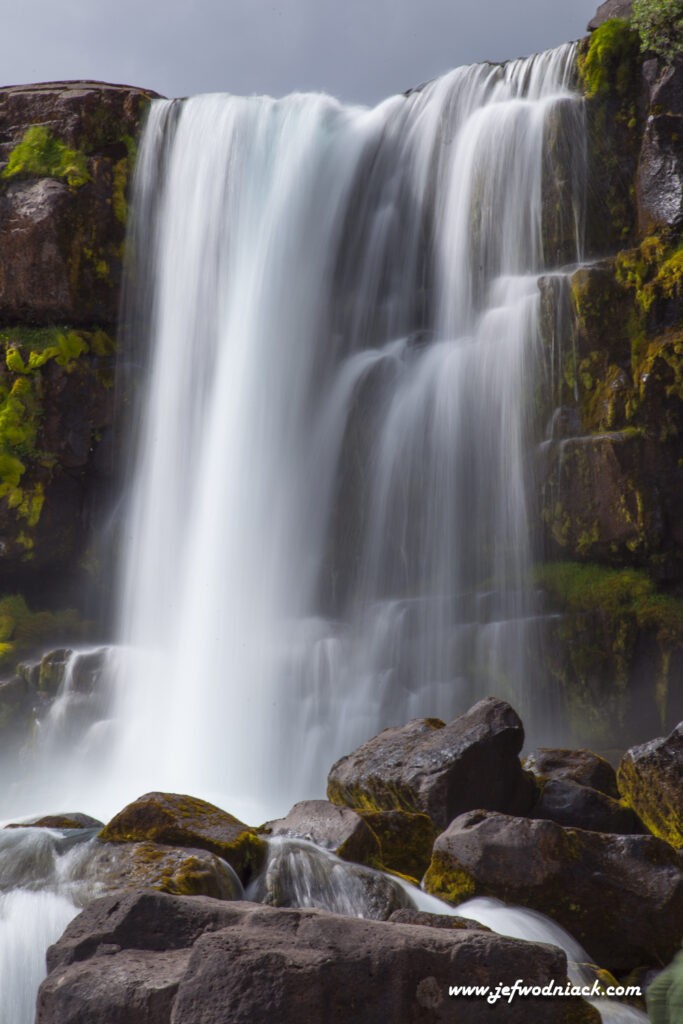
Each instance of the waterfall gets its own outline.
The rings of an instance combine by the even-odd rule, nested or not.
[[[127,317],[143,386],[120,597],[121,668],[116,683],[120,737],[104,787],[112,807],[150,787],[200,793],[255,818],[282,811],[295,799],[320,793],[330,762],[380,729],[422,714],[450,719],[486,692],[508,698],[540,728],[554,696],[533,688],[539,614],[529,582],[534,516],[530,495],[533,394],[538,368],[538,277],[554,263],[544,252],[541,206],[548,117],[579,102],[570,92],[574,47],[568,46],[527,60],[460,69],[406,96],[393,97],[373,110],[344,107],[324,95],[294,95],[282,100],[215,95],[154,103],[139,157],[134,215],[135,295]]]

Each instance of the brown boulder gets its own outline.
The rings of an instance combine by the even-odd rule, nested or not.
[[[683,721],[673,731],[668,737],[659,738],[626,751],[618,770],[617,778],[621,794],[628,803],[640,816],[650,830],[676,848],[683,848]]]
[[[683,874],[680,860],[671,846],[652,836],[618,836],[561,827],[552,821],[528,820],[495,813],[473,812],[460,816],[436,841],[433,858],[424,883],[427,891],[454,904],[474,896],[487,895],[537,910],[556,920],[581,943],[595,962],[615,972],[624,972],[643,964],[667,963],[683,939]]]
[[[273,837],[306,839],[323,848],[331,851],[344,860],[380,867],[380,846],[377,836],[359,814],[345,807],[340,807],[325,800],[310,800],[297,803],[285,817],[267,823],[259,830]]]
[[[616,778],[616,772],[607,760],[589,750],[573,750],[561,748],[537,748],[528,754],[522,763],[524,768],[543,780],[552,779],[570,780],[584,786],[597,790],[614,799],[619,799],[619,794]]]
[[[370,811],[397,810],[427,814],[437,827],[443,828],[456,816],[466,810],[481,807],[518,813],[525,813],[533,803],[534,785],[522,770],[518,756],[524,740],[523,726],[517,714],[507,703],[489,696],[447,725],[437,719],[419,719],[399,728],[387,729],[333,765],[328,777],[328,797],[332,802]]]
[[[540,986],[566,977],[565,955],[557,948],[514,940],[482,931],[455,931],[344,918],[311,910],[281,910],[242,903],[220,903],[201,897],[190,899],[150,893],[118,899],[108,898],[91,903],[48,954],[49,975],[40,988],[36,1024],[74,1024],[101,1019],[116,1024],[223,1024],[267,1024],[318,1024],[323,1017],[330,1024],[384,1024],[388,1021],[423,1024],[451,1021],[473,1024],[489,1018],[509,1024],[592,1024],[599,1019],[595,1010],[578,999],[524,998],[489,1006],[483,998],[449,997],[449,986],[512,984],[519,978]]]
[[[99,834],[101,842],[137,842],[150,841],[167,845],[205,849],[226,860],[237,873],[242,882],[248,881],[260,868],[265,858],[266,844],[246,825],[228,813],[205,801],[185,795],[154,792],[146,794],[127,806],[112,819]]]

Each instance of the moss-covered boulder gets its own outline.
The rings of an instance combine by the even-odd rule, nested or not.
[[[429,864],[433,845],[438,832],[432,820],[425,814],[415,814],[404,811],[375,811],[359,810],[358,813],[370,827],[379,840],[382,865],[388,869],[418,880],[421,879]]]
[[[543,781],[550,779],[570,780],[581,785],[597,790],[614,799],[619,799],[615,768],[604,758],[586,749],[574,750],[563,748],[552,748],[540,747],[530,752],[523,760],[523,767]]]
[[[235,871],[220,857],[204,849],[177,847],[150,842],[120,843],[100,843],[93,855],[83,862],[83,879],[100,896],[114,892],[133,892],[148,888],[177,895],[202,895],[224,900],[240,899],[244,892]],[[74,881],[81,881],[76,871]]]
[[[381,852],[378,837],[361,816],[352,810],[323,800],[310,800],[297,803],[284,818],[267,822],[259,831],[269,836],[305,839],[333,852],[342,859],[358,863],[379,867],[381,862]]]
[[[204,849],[226,860],[244,883],[260,870],[265,858],[266,844],[246,825],[231,815],[206,801],[186,795],[153,792],[144,795],[126,807],[113,818],[98,835],[101,842],[140,842],[149,841],[166,845]]]
[[[550,821],[531,820],[476,810],[458,817],[436,842],[432,862],[423,882],[427,891],[456,905],[473,896],[491,896],[545,913],[571,932],[596,962],[614,972],[624,972],[643,964],[655,965],[668,962],[683,940],[683,875],[680,858],[669,845],[652,836],[619,836],[562,827]]]
[[[328,776],[328,798],[334,803],[369,811],[398,810],[427,814],[437,827],[444,828],[458,813],[476,806],[524,813],[533,803],[535,788],[529,777],[522,771],[518,755],[524,740],[524,730],[518,715],[507,703],[491,697],[480,701],[467,712],[447,725],[437,719],[419,719],[399,728],[387,729],[333,765]]]
[[[683,721],[666,737],[656,739],[628,750],[620,763],[617,776],[620,791],[625,801],[634,808],[652,832],[677,848],[683,848]]]
[[[103,823],[99,820],[80,812],[65,813],[45,815],[17,823],[12,823],[5,826],[7,828],[21,828],[25,827],[63,830],[80,829],[102,829]]]

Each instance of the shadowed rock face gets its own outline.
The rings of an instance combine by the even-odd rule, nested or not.
[[[403,727],[388,729],[333,765],[328,777],[328,797],[335,803],[376,811],[397,809],[427,814],[437,826],[443,828],[459,813],[477,807],[523,813],[531,806],[535,791],[534,783],[522,770],[518,755],[524,740],[523,726],[515,711],[505,702],[492,698],[486,698],[447,725],[435,719],[416,720]]]
[[[651,831],[679,849],[683,847],[683,721],[669,736],[656,739],[628,750],[621,761],[617,777],[620,791],[625,800],[636,810]]]
[[[676,851],[656,837],[610,835],[564,827],[550,821],[530,820],[477,811],[459,816],[436,841],[432,861],[424,880],[426,890],[455,904],[472,896],[487,895],[538,910],[553,918],[576,937],[596,963],[619,973],[643,964],[659,965],[669,961],[683,939],[683,875]]]
[[[474,1024],[490,1017],[496,1021],[589,1024],[599,1019],[595,1011],[578,999],[522,999],[489,1007],[482,999],[459,999],[455,1006],[448,993],[449,985],[513,983],[518,977],[539,985],[566,977],[565,954],[551,947],[504,938],[484,931],[452,930],[343,918],[313,910],[276,909],[243,903],[224,904],[204,897],[186,898],[146,893],[119,899],[106,898],[92,903],[70,926],[48,955],[49,974],[38,995],[37,1024],[67,1024],[100,1019],[123,1024],[259,1024],[274,1020],[281,1024],[319,1024],[321,1017],[332,1024],[384,1024],[388,1021],[424,1024],[453,1021],[455,1012],[461,1024]]]

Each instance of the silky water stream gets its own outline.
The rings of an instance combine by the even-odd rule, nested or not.
[[[126,387],[134,381],[140,405],[134,433],[135,463],[123,532],[117,646],[73,656],[99,658],[98,686],[66,684],[32,746],[14,758],[0,808],[3,817],[77,808],[104,818],[146,790],[162,789],[202,795],[251,822],[283,813],[295,800],[320,794],[330,763],[382,728],[422,714],[450,719],[488,692],[510,699],[535,735],[552,740],[558,729],[558,698],[534,676],[543,617],[528,576],[534,552],[531,500],[535,427],[530,400],[540,363],[538,278],[564,272],[544,238],[542,210],[549,135],[563,135],[576,165],[564,170],[564,202],[573,260],[580,259],[583,131],[582,103],[571,91],[575,50],[570,45],[524,61],[464,68],[371,110],[345,107],[325,95],[294,95],[282,100],[215,95],[153,103],[138,159],[129,253],[136,273],[123,316],[128,336]],[[89,832],[22,829],[0,832],[0,1022],[30,1024],[46,946],[98,887],[87,868],[96,842]],[[306,844],[273,845],[259,893],[277,873],[291,903],[368,914],[365,889],[349,866]],[[577,962],[582,955],[568,935],[540,916],[479,900],[460,908],[502,932],[556,942]],[[387,880],[406,902],[431,910],[439,902]],[[606,1020],[643,1020],[641,1015],[612,1007]]]

